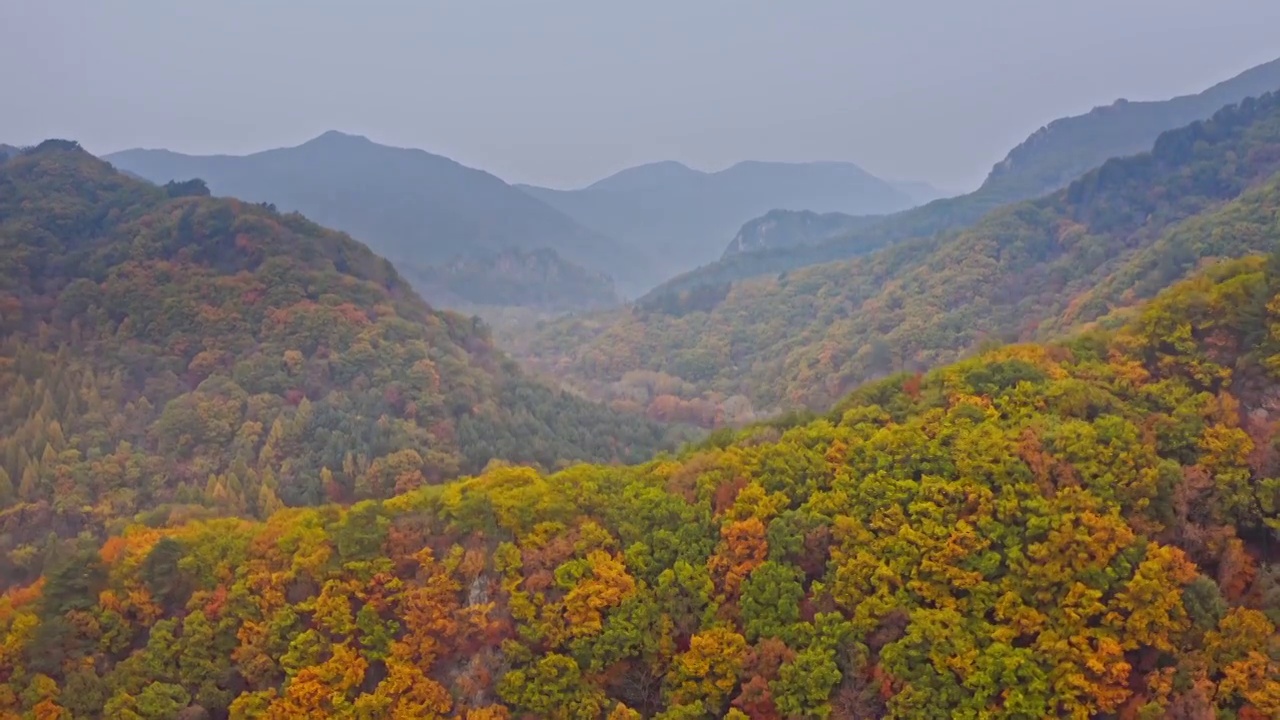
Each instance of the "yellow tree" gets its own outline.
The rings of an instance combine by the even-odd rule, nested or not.
[[[1180,549],[1150,543],[1146,555],[1129,582],[1116,596],[1106,617],[1106,623],[1118,633],[1126,650],[1134,650],[1148,645],[1164,652],[1175,652],[1174,641],[1191,626],[1182,601],[1182,588],[1198,576],[1195,566]]]
[[[766,560],[768,552],[765,524],[757,517],[753,516],[745,520],[727,523],[721,530],[722,539],[708,563],[708,567],[724,595],[728,597],[736,596],[742,583],[751,572]]]
[[[689,649],[674,658],[668,677],[670,700],[673,705],[682,705],[702,703],[709,712],[718,713],[725,699],[735,686],[747,652],[747,645],[744,637],[731,629],[719,627],[696,634],[691,638]]]
[[[597,550],[588,554],[587,560],[591,574],[568,592],[564,599],[565,620],[571,637],[582,637],[598,634],[602,627],[602,612],[609,608],[618,606],[635,592],[636,584],[621,561],[603,550]]]
[[[304,668],[290,681],[283,694],[268,706],[266,716],[274,720],[296,719],[301,718],[319,720],[350,715],[353,710],[350,695],[363,681],[368,664],[356,651],[345,644],[334,646],[331,657],[320,664]]]

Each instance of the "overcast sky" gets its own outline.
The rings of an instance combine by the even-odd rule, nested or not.
[[[719,169],[739,160],[849,160],[887,178],[928,180],[953,190],[974,185],[1007,150],[1047,121],[1117,99],[1159,99],[1198,90],[1280,55],[1280,3],[1275,0],[705,0],[507,0],[213,0],[0,0],[0,142],[28,144],[47,137],[71,137],[98,154],[142,145],[196,153],[242,153],[301,142],[330,128],[356,133],[387,144],[422,148],[498,174],[509,181],[576,187],[629,165],[671,158],[702,169]]]

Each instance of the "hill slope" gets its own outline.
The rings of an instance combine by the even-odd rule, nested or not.
[[[1246,71],[1197,95],[1158,102],[1121,103],[1076,117],[1058,120],[1041,129],[997,164],[980,189],[967,195],[942,199],[888,217],[873,225],[853,224],[843,236],[808,245],[803,239],[778,235],[776,249],[739,254],[730,243],[724,259],[693,271],[650,291],[646,300],[704,285],[715,285],[861,255],[900,241],[968,227],[992,210],[1011,202],[1031,199],[1060,188],[1110,158],[1147,151],[1161,132],[1184,126],[1194,120],[1207,118],[1220,108],[1280,88],[1280,59]]]
[[[161,188],[128,178],[66,141],[51,141],[0,166],[0,499],[0,576],[11,582],[40,563],[48,535],[72,535],[169,504],[204,506],[220,512],[263,513],[285,504],[388,495],[398,489],[481,470],[492,458],[553,466],[568,460],[639,460],[665,444],[662,429],[531,383],[492,345],[485,328],[462,316],[435,311],[421,301],[387,262],[347,236],[320,227],[298,215],[208,195],[199,183]]]
[[[160,530],[143,527],[61,559],[41,584],[0,597],[0,713],[85,717],[330,717],[763,718],[1273,718],[1280,716],[1280,574],[1274,533],[1280,529],[1277,441],[1280,281],[1277,264],[1251,258],[1168,292],[1122,332],[1053,345],[1006,348],[920,377],[900,376],[859,390],[826,419],[721,438],[681,457],[630,468],[575,467],[551,476],[505,467],[447,487],[416,490],[389,502],[276,513],[266,523],[198,522]]]
[[[627,169],[581,190],[566,191],[526,186],[520,187],[584,225],[621,241],[652,259],[654,273],[647,277],[648,287],[681,272],[718,258],[724,243],[744,222],[775,209],[834,211],[857,214],[880,214],[903,209],[914,204],[911,194],[847,162],[801,163],[742,162],[719,172],[699,172],[673,161]]]
[[[113,165],[158,183],[195,178],[204,179],[215,194],[273,204],[286,211],[299,211],[323,225],[346,231],[395,263],[406,262],[419,266],[445,265],[460,260],[473,263],[507,251],[552,250],[562,259],[608,275],[626,267],[627,254],[616,243],[581,226],[559,212],[512,187],[495,176],[419,150],[382,146],[362,137],[329,132],[299,146],[265,151],[246,156],[189,156],[162,150],[131,150],[105,156]],[[589,275],[582,292],[592,298],[611,291],[607,279]],[[572,300],[571,287],[559,291]],[[469,297],[472,302],[484,302],[486,297]]]
[[[1280,96],[1273,94],[1222,110],[1211,120],[1161,135],[1151,153],[1110,161],[1054,195],[1001,208],[967,231],[912,240],[853,260],[824,264],[711,292],[685,293],[667,302],[642,303],[630,311],[568,319],[544,325],[537,336],[516,347],[519,353],[604,398],[626,391],[629,371],[661,372],[704,392],[706,400],[744,395],[758,408],[798,406],[824,407],[858,382],[898,370],[919,370],[953,360],[984,341],[1037,338],[1042,323],[1051,329],[1095,318],[1184,276],[1204,258],[1256,253],[1276,241],[1273,215],[1280,206],[1280,188],[1267,182],[1280,167]]]

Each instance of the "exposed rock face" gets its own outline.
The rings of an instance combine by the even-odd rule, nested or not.
[[[819,243],[846,232],[878,222],[878,216],[853,216],[840,213],[819,213],[808,211],[774,210],[743,225],[725,250],[723,257],[728,257],[736,254]]]

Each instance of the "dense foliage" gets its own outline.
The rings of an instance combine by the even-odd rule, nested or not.
[[[102,545],[65,556],[40,582],[0,597],[0,717],[77,718],[535,718],[1226,718],[1258,720],[1280,716],[1280,402],[1280,262],[1279,258],[1238,260],[1167,292],[1123,329],[1053,346],[1012,346],[923,375],[900,375],[860,389],[823,420],[714,437],[696,452],[631,468],[577,466],[549,476],[506,466],[454,484],[420,488],[386,502],[279,511],[263,523],[219,519],[163,528],[134,526]]]
[[[203,178],[215,194],[274,204],[283,210],[300,212],[320,224],[347,232],[396,264],[409,281],[417,285],[420,279],[404,270],[424,267],[448,281],[461,268],[477,282],[440,282],[437,276],[419,289],[429,293],[447,289],[465,303],[540,302],[544,293],[582,309],[597,306],[601,292],[612,292],[599,273],[617,276],[641,264],[641,254],[630,253],[625,245],[587,229],[551,207],[490,174],[420,150],[384,146],[361,137],[331,131],[297,147],[275,149],[244,156],[192,156],[160,150],[130,150],[105,157],[114,165],[158,183]],[[508,291],[511,274],[498,263],[506,253],[549,251],[565,272],[546,278],[547,286],[513,294]],[[528,274],[523,281],[532,286],[540,279]],[[566,283],[566,274],[579,284]]]
[[[1121,103],[1080,116],[1058,120],[1039,130],[997,164],[982,187],[968,195],[938,200],[869,224],[858,218],[845,218],[849,230],[832,239],[819,235],[817,244],[808,244],[813,238],[781,232],[773,237],[765,250],[738,254],[731,243],[723,259],[677,277],[650,292],[645,299],[686,291],[704,285],[717,285],[858,256],[897,242],[967,228],[989,212],[1008,203],[1035,198],[1061,188],[1109,159],[1146,151],[1161,133],[1210,116],[1222,107],[1280,89],[1280,59],[1252,69],[1199,94],[1159,102]]]
[[[692,387],[677,399],[717,404],[744,395],[757,410],[791,406],[825,407],[857,383],[896,371],[925,369],[953,360],[983,343],[1032,339],[1098,317],[1150,295],[1194,270],[1203,260],[1266,251],[1275,241],[1280,181],[1271,178],[1280,167],[1280,95],[1269,95],[1221,110],[1213,119],[1162,135],[1151,153],[1113,160],[1049,197],[1000,208],[968,231],[908,241],[860,258],[802,269],[777,278],[725,286],[711,286],[641,302],[629,311],[569,318],[513,337],[511,344],[518,354],[602,399],[624,400],[630,396],[629,374],[641,371],[669,376],[668,385]]]
[[[151,186],[124,176],[66,141],[52,141],[0,165],[0,551],[0,586],[33,577],[47,557],[62,551],[55,539],[109,526],[142,511],[162,519],[167,505],[264,516],[283,506],[386,496],[477,470],[495,458],[555,468],[564,460],[639,461],[667,444],[663,429],[528,381],[492,345],[485,328],[473,319],[430,309],[385,261],[348,237],[265,207],[207,197],[198,185]]]

